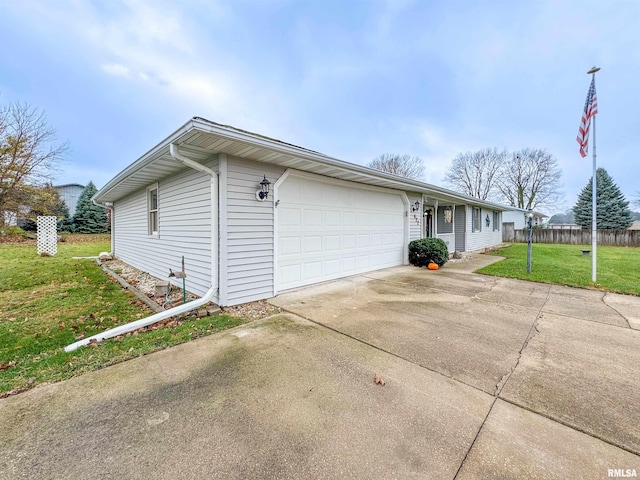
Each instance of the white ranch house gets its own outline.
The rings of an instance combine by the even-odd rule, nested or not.
[[[516,230],[521,230],[527,228],[527,214],[532,213],[532,226],[538,226],[543,225],[545,220],[550,217],[546,215],[535,211],[529,212],[527,209],[518,208],[516,207],[504,207],[509,209],[503,212],[502,219],[503,223],[513,223]]]
[[[170,269],[179,270],[181,257],[185,257],[188,291],[201,296],[215,288],[214,301],[223,307],[272,297],[284,290],[383,268],[408,264],[408,241],[425,237],[438,237],[446,242],[450,251],[472,251],[501,244],[502,212],[509,207],[468,197],[446,189],[380,172],[263,136],[195,117],[109,181],[94,197],[94,201],[112,209],[112,253],[120,259],[159,278],[166,279]],[[266,199],[260,199],[261,183],[265,178],[271,185]]]

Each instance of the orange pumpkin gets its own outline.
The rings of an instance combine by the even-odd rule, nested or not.
[[[438,264],[434,263],[435,262],[430,262],[427,268],[430,270],[438,270],[439,268]]]

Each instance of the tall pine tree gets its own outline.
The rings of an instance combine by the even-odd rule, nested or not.
[[[75,214],[73,218],[74,231],[78,233],[103,233],[107,231],[107,217],[105,209],[92,203],[91,199],[97,191],[97,187],[90,181],[79,197]]]
[[[597,229],[627,229],[632,223],[632,214],[628,207],[629,203],[613,180],[604,168],[598,168],[596,172],[596,187],[597,193],[596,197],[597,205],[596,211]],[[592,218],[592,179],[590,179],[586,186],[583,188],[573,209],[575,217],[575,223],[585,228],[591,228]]]

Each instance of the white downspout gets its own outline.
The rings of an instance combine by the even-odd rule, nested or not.
[[[204,296],[198,299],[170,309],[136,321],[125,324],[81,340],[67,346],[63,349],[67,352],[73,351],[80,347],[88,344],[93,341],[99,342],[105,339],[111,338],[131,332],[173,316],[188,312],[205,304],[212,300],[216,291],[216,287],[211,287]]]
[[[136,330],[158,322],[170,317],[179,315],[195,309],[211,301],[215,298],[218,287],[215,283],[218,283],[215,273],[215,268],[217,257],[218,242],[217,233],[218,209],[217,207],[218,181],[217,173],[213,170],[181,155],[175,145],[171,143],[170,150],[172,157],[188,166],[211,176],[211,182],[212,226],[212,245],[211,259],[212,269],[212,285],[203,297],[198,299],[155,314],[149,317],[125,324],[81,340],[66,346],[64,350],[67,352],[73,351],[80,347],[88,344],[93,341],[99,342],[105,339],[116,337]]]
[[[218,173],[211,169],[182,155],[179,150],[176,144],[171,143],[169,147],[171,156],[189,167],[207,174],[211,176],[211,222],[212,226],[211,239],[211,282],[213,287],[219,288],[220,284],[220,269],[216,268],[217,264],[219,249],[218,229],[219,221],[219,205],[218,201],[219,191],[219,182]]]
[[[115,254],[115,241],[114,230],[115,224],[114,213],[113,202],[108,202],[100,203],[96,202],[94,198],[92,198],[91,201],[94,205],[107,209],[111,211],[110,220],[110,224],[111,246],[111,250],[110,254],[113,255]]]

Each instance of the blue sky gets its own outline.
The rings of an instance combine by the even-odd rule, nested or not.
[[[586,72],[593,64],[602,68],[597,79],[599,114],[597,118],[598,166],[605,167],[630,201],[636,199],[640,190],[640,97],[636,86],[640,78],[640,1],[459,1],[205,0],[162,1],[120,0],[0,0],[0,103],[20,100],[42,109],[61,140],[68,140],[73,150],[55,183],[95,183],[99,187],[194,115],[249,130],[362,165],[381,153],[408,153],[425,159],[425,181],[441,186],[444,172],[457,153],[491,146],[513,150],[528,147],[545,148],[557,158],[563,171],[564,203],[549,209],[549,214],[571,207],[591,175],[591,157],[581,159],[575,138],[590,79]]]

